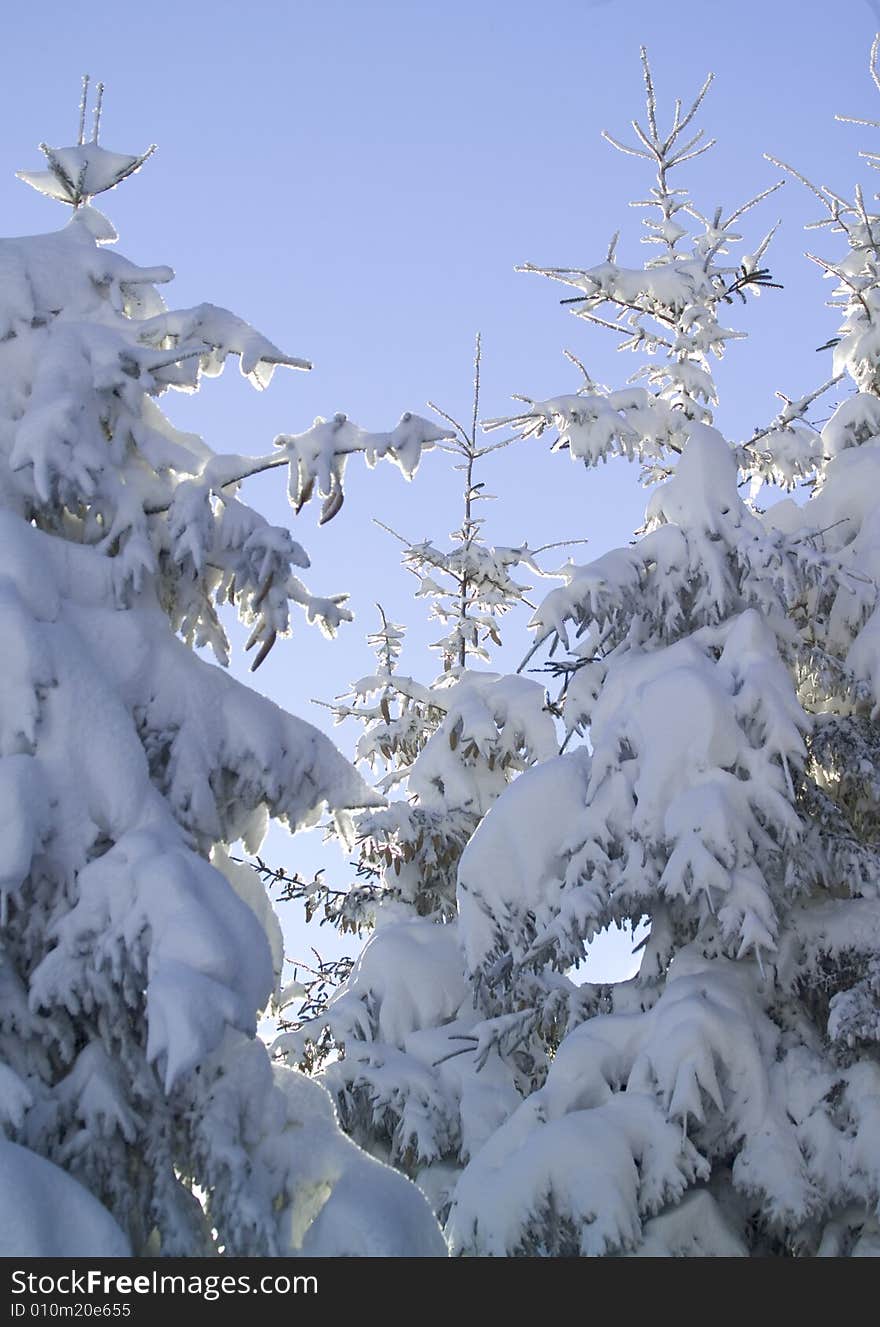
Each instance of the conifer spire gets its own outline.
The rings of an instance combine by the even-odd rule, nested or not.
[[[89,95],[90,75],[85,73],[82,80],[82,92],[79,107],[79,122],[77,144],[68,147],[52,148],[45,143],[39,145],[47,161],[48,171],[17,171],[17,177],[42,193],[77,209],[97,195],[115,187],[138,170],[156,150],[156,144],[151,144],[144,152],[135,155],[113,152],[99,146],[104,90],[103,82],[97,82],[93,113],[92,139],[86,143],[85,134]]]

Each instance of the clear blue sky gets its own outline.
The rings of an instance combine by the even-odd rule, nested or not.
[[[559,288],[512,270],[521,261],[586,266],[603,258],[610,234],[622,226],[621,260],[640,263],[639,216],[625,205],[646,188],[645,164],[614,153],[598,136],[602,127],[622,135],[643,106],[637,47],[649,46],[662,105],[694,93],[710,68],[718,75],[702,120],[720,145],[687,170],[697,203],[731,207],[778,177],[761,152],[779,154],[822,183],[846,188],[866,171],[856,149],[879,146],[880,133],[834,124],[835,110],[880,119],[880,97],[866,72],[869,46],[880,17],[868,0],[743,2],[730,7],[686,0],[666,6],[641,0],[447,0],[443,3],[306,0],[199,0],[131,6],[39,0],[4,12],[2,66],[6,110],[0,157],[4,233],[33,233],[63,224],[65,212],[13,179],[14,170],[39,166],[38,141],[60,146],[75,140],[80,75],[107,83],[102,143],[133,152],[156,140],[160,150],[139,175],[100,201],[121,232],[120,249],[138,262],[172,264],[178,275],[167,296],[179,308],[205,300],[229,306],[293,353],[314,359],[314,373],[278,375],[268,393],[255,394],[233,370],[192,398],[164,398],[171,415],[222,451],[267,451],[276,432],[301,430],[317,415],[342,410],[370,428],[390,427],[405,408],[423,411],[429,397],[462,416],[468,409],[473,335],[480,328],[484,342],[483,415],[504,414],[513,391],[538,397],[576,388],[579,378],[560,353],[571,346],[599,380],[619,385],[638,363],[615,354],[612,341],[559,309]],[[331,644],[302,622],[256,676],[261,688],[286,707],[324,726],[327,716],[308,701],[331,697],[371,667],[364,641],[378,597],[395,620],[413,623],[410,669],[426,679],[433,673],[422,606],[410,600],[411,578],[396,571],[397,546],[369,522],[379,516],[414,538],[441,538],[457,524],[459,482],[444,458],[433,455],[410,487],[389,467],[370,474],[352,466],[344,512],[321,531],[311,508],[294,520],[277,473],[252,482],[251,497],[276,521],[291,521],[313,560],[308,583],[318,592],[350,591],[358,620]],[[723,395],[719,421],[731,437],[744,437],[773,414],[775,389],[800,395],[831,374],[827,357],[813,352],[834,330],[819,272],[801,256],[808,242],[821,250],[829,237],[802,234],[815,212],[807,192],[790,183],[754,216],[748,236],[784,219],[767,261],[786,288],[732,313],[752,339],[733,346],[718,376]],[[543,440],[504,451],[483,475],[500,500],[488,508],[488,535],[504,543],[589,537],[592,555],[629,538],[644,506],[634,470],[621,462],[596,474],[549,455]],[[290,868],[315,864],[315,835],[271,845]],[[515,664],[528,646],[524,622],[509,624],[506,662]]]

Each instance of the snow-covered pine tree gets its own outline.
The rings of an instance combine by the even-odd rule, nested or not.
[[[546,1073],[546,1043],[553,1005],[489,1019],[475,1006],[462,963],[456,918],[456,874],[462,851],[485,813],[519,772],[558,753],[556,727],[544,685],[527,677],[488,671],[491,647],[501,647],[501,619],[525,603],[530,587],[513,578],[520,567],[542,576],[529,545],[504,547],[487,544],[478,505],[490,497],[479,477],[479,462],[498,445],[481,443],[478,431],[480,352],[478,339],[472,417],[468,428],[439,411],[454,435],[442,444],[464,476],[462,520],[447,546],[395,536],[404,544],[403,564],[418,579],[416,597],[430,601],[430,618],[441,623],[442,635],[432,646],[443,664],[439,676],[427,686],[399,671],[406,629],[381,615],[381,628],[368,638],[378,657],[377,670],[353,684],[351,694],[333,707],[338,722],[353,719],[364,725],[355,758],[381,775],[376,785],[384,795],[397,794],[385,808],[363,812],[355,821],[359,880],[347,892],[304,880],[288,892],[306,896],[310,913],[319,908],[343,930],[373,932],[347,978],[321,1008],[309,999],[293,1030],[280,1036],[277,1046],[289,1060],[316,1070],[335,1097],[343,1126],[358,1143],[415,1177],[443,1216],[460,1169]]]
[[[369,434],[340,416],[276,441],[273,453],[257,458],[215,454],[201,438],[175,429],[155,402],[169,388],[193,391],[232,354],[255,387],[266,387],[277,365],[307,369],[226,310],[209,305],[169,312],[155,288],[173,277],[168,267],[142,268],[106,248],[116,233],[90,201],[140,168],[147,158],[99,147],[100,88],[91,142],[86,140],[87,81],[76,145],[44,151],[47,169],[21,178],[72,210],[60,232],[0,242],[0,604],[4,657],[0,704],[0,984],[0,1113],[4,1130],[2,1232],[4,1253],[319,1254],[443,1254],[443,1241],[422,1195],[402,1178],[364,1155],[340,1132],[328,1093],[304,1076],[271,1063],[254,1023],[274,989],[281,960],[280,930],[256,875],[227,861],[227,846],[242,838],[255,849],[271,816],[294,828],[322,814],[370,805],[376,798],[328,740],[194,653],[207,644],[224,663],[228,647],[217,609],[228,602],[251,628],[258,664],[279,635],[288,634],[291,602],[331,633],[348,615],[340,597],[315,598],[296,574],[309,560],[287,529],[272,526],[239,496],[240,482],[261,469],[287,464],[297,509],[319,488],[326,520],[339,509],[347,454],[392,458],[409,474],[443,430],[408,414],[391,433]]]
[[[876,721],[880,708],[880,528],[876,510],[880,457],[879,221],[858,190],[853,202],[821,189],[829,226],[848,241],[844,258],[825,260],[845,308],[833,371],[850,374],[858,389],[817,435],[804,421],[815,393],[784,405],[772,426],[736,447],[716,428],[710,360],[734,334],[720,320],[732,299],[766,283],[763,242],[738,265],[726,256],[743,212],[700,214],[672,172],[710,146],[692,126],[709,82],[687,111],[676,101],[670,129],[661,128],[651,72],[643,52],[648,117],[623,148],[655,166],[647,237],[660,251],[641,271],[620,266],[613,242],[605,261],[592,269],[547,272],[575,288],[574,313],[624,332],[628,347],[650,352],[643,385],[608,392],[587,380],[578,393],[531,404],[516,421],[523,434],[555,428],[559,445],[590,465],[614,453],[642,459],[655,488],[638,541],[569,571],[568,585],[549,594],[533,618],[538,640],[568,647],[563,709],[569,730],[588,733],[589,744],[523,775],[488,814],[463,855],[458,878],[459,928],[477,998],[490,1010],[522,1008],[535,970],[578,963],[597,930],[612,923],[651,924],[637,976],[616,984],[581,987],[545,1083],[498,1129],[459,1179],[448,1228],[454,1250],[493,1255],[880,1255],[880,1168],[878,752]],[[760,511],[752,501],[764,478],[812,489]]]

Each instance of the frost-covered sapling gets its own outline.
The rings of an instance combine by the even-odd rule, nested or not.
[[[488,544],[480,505],[488,499],[479,464],[498,444],[480,442],[478,428],[480,353],[478,341],[472,417],[468,428],[439,411],[454,435],[442,444],[463,476],[462,519],[447,545],[396,536],[403,545],[403,564],[417,580],[416,598],[427,600],[442,634],[432,645],[442,664],[440,675],[426,685],[400,670],[406,630],[380,610],[380,626],[370,638],[378,666],[333,707],[338,721],[354,719],[364,727],[355,752],[359,761],[379,773],[377,787],[390,801],[355,818],[358,878],[347,892],[303,882],[297,891],[343,930],[373,932],[351,971],[326,1004],[307,1003],[277,1046],[289,1059],[317,1070],[336,1098],[343,1124],[355,1140],[414,1176],[444,1213],[457,1172],[547,1070],[541,1020],[532,1013],[492,1020],[475,1007],[462,962],[456,917],[456,874],[462,852],[483,816],[522,770],[557,755],[556,723],[543,685],[527,676],[490,671],[491,650],[501,645],[502,618],[528,602],[529,587],[515,576],[520,567],[541,576],[535,557],[541,550]]]

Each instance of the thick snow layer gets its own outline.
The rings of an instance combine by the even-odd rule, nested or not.
[[[394,922],[384,915],[393,908],[380,909],[379,924],[343,987],[317,1022],[328,1026],[345,1055],[326,1066],[322,1079],[335,1094],[356,1138],[360,1129],[352,1125],[352,1112],[386,1122],[392,1159],[413,1155],[424,1167],[456,1153],[466,1160],[477,1151],[520,1102],[515,1073],[502,1055],[526,1041],[534,1019],[529,1012],[506,1019],[483,1021],[473,1007],[457,937],[459,924],[416,917]],[[279,1037],[277,1048],[298,1055],[310,1029],[308,1023],[297,1033]]]
[[[509,818],[504,798],[490,811],[463,857],[459,880],[463,943],[474,971],[506,952],[517,962],[532,962],[552,952],[558,961],[577,962],[583,955],[583,942],[607,925],[621,921],[638,922],[656,888],[674,904],[693,904],[700,915],[719,917],[725,941],[738,951],[773,951],[779,920],[768,888],[767,873],[776,860],[765,826],[794,843],[800,831],[792,804],[792,773],[803,761],[805,721],[772,631],[752,609],[723,626],[679,641],[665,648],[623,650],[604,666],[604,680],[592,709],[590,770],[578,807],[559,800],[567,815],[557,823],[554,810],[544,810],[533,820],[525,803],[554,766],[552,762],[522,777],[508,795],[512,807],[521,797],[524,808]],[[539,825],[561,826],[544,850],[547,859],[529,891],[523,893],[515,871],[504,872],[474,856],[494,838],[504,854],[508,841],[545,845]],[[476,908],[468,897],[481,895]]]
[[[273,987],[270,952],[264,931],[250,909],[238,899],[221,874],[186,849],[170,850],[158,826],[121,834],[113,848],[80,871],[78,904],[55,927],[56,946],[32,976],[32,999],[37,1005],[75,1008],[84,997],[94,967],[119,970],[122,953],[146,954],[147,1059],[161,1061],[168,1090],[218,1043],[227,1024],[250,1032]]]
[[[19,754],[0,758],[0,894],[4,900],[11,893],[16,893],[28,875],[33,857],[48,831],[49,811],[45,783],[37,763],[31,755]]]
[[[93,142],[60,148],[42,148],[49,164],[49,170],[38,172],[18,172],[18,178],[50,197],[73,205],[112,188],[140,168],[150,152],[134,156],[110,151]]]
[[[590,766],[588,751],[580,750],[550,759],[521,775],[501,796],[462,854],[458,879],[461,942],[469,969],[476,971],[501,944],[506,916],[511,912],[524,915],[538,906],[550,881],[557,879],[568,839],[583,813]]]
[[[15,892],[49,831],[40,812],[41,799],[56,806],[45,851],[54,868],[65,875],[79,869],[78,902],[55,926],[56,947],[33,974],[33,1000],[75,1004],[91,980],[92,967],[81,958],[86,943],[92,959],[118,971],[122,950],[140,954],[147,936],[152,937],[146,966],[151,1057],[165,1057],[169,1083],[195,1063],[218,1038],[225,1022],[247,1029],[273,987],[265,932],[222,877],[186,848],[180,824],[207,842],[245,833],[262,805],[287,818],[293,826],[317,814],[322,801],[362,803],[372,799],[357,775],[320,733],[241,688],[219,670],[197,660],[168,631],[166,620],[148,599],[137,610],[113,607],[111,567],[95,552],[58,543],[8,513],[0,513],[6,605],[16,622],[0,708],[0,737],[9,756],[0,765],[0,783],[9,815],[25,793],[28,816],[16,818],[17,836],[7,836],[4,892]],[[171,757],[163,780],[166,802],[150,779],[150,742],[167,742]],[[35,710],[33,683],[42,676],[53,681]],[[102,834],[115,841],[110,850],[85,864]],[[78,779],[69,783],[69,752],[78,751]],[[134,710],[148,735],[147,748],[131,717]],[[37,754],[24,754],[37,736],[36,713],[40,714]],[[230,770],[224,785],[215,780],[222,769]]]
[[[46,1258],[113,1258],[130,1256],[131,1250],[127,1238],[106,1209],[83,1187],[58,1167],[24,1147],[3,1139],[0,1145],[0,1256],[7,1258],[35,1257]]]
[[[18,631],[21,650],[28,642],[39,658],[22,659],[21,665],[50,673],[69,668],[79,690],[79,703],[58,710],[58,722],[68,727],[67,738],[83,753],[84,774],[103,786],[98,796],[116,801],[101,808],[101,816],[111,824],[137,814],[142,800],[140,782],[146,769],[142,745],[127,715],[137,709],[148,732],[169,743],[171,753],[165,790],[173,808],[193,832],[234,841],[259,805],[265,804],[294,828],[316,819],[325,800],[334,810],[379,802],[324,734],[237,683],[222,670],[197,659],[174,636],[149,589],[129,608],[115,605],[113,565],[92,550],[63,544],[0,511],[0,547],[5,574],[20,588],[16,611],[33,620]],[[212,784],[219,768],[235,779],[237,799],[221,799]],[[96,731],[105,738],[99,745],[86,737]],[[113,778],[105,778],[113,761]]]
[[[332,1102],[324,1088],[295,1071],[275,1067],[274,1080],[283,1097],[285,1111],[292,1126],[288,1184],[297,1201],[291,1209],[290,1251],[305,1256],[446,1256],[447,1250],[427,1204],[415,1186],[363,1153],[339,1131]],[[307,1224],[303,1230],[301,1191],[312,1188],[315,1196]],[[304,1148],[299,1140],[309,1140]]]
[[[620,1014],[587,1020],[564,1039],[543,1088],[526,1100],[467,1166],[458,1185],[450,1227],[454,1248],[466,1250],[476,1244],[502,1256],[524,1248],[552,1215],[570,1230],[571,1253],[594,1254],[637,1249],[642,1240],[642,1220],[675,1205],[692,1183],[708,1176],[709,1167],[692,1140],[688,1121],[705,1122],[708,1112],[723,1112],[727,1138],[742,1142],[734,1174],[744,1190],[771,1184],[774,1200],[801,1212],[809,1209],[813,1186],[771,1076],[778,1032],[762,1012],[748,966],[717,960],[714,965],[684,951],[676,959],[665,993],[649,1013]],[[732,1238],[719,1220],[715,1234],[706,1232],[718,1251],[730,1249]],[[645,1232],[658,1244],[662,1231],[655,1226]]]
[[[241,1244],[253,1236],[253,1220],[271,1223],[270,1249],[279,1256],[445,1257],[448,1249],[424,1196],[413,1183],[366,1154],[341,1132],[331,1098],[322,1085],[296,1071],[270,1064],[263,1046],[231,1033],[215,1058],[204,1067],[210,1087],[196,1141],[230,1169],[225,1191],[217,1193],[211,1215],[228,1205],[228,1220]]]
[[[695,1189],[686,1195],[679,1204],[644,1222],[641,1243],[631,1256],[642,1257],[748,1257],[748,1249],[731,1224],[727,1222],[719,1205],[707,1189]]]
[[[457,1186],[449,1228],[453,1252],[467,1252],[477,1248],[490,1256],[509,1256],[519,1252],[546,1253],[539,1231],[544,1221],[561,1223],[563,1249],[570,1255],[593,1256],[634,1248],[641,1234],[640,1213],[677,1199],[697,1176],[707,1169],[674,1126],[668,1123],[650,1097],[634,1092],[592,1109],[546,1118],[543,1093],[533,1094],[495,1134],[466,1169]]]
[[[431,691],[431,701],[446,712],[443,721],[424,746],[409,772],[409,789],[424,806],[444,810],[458,808],[483,816],[510,779],[509,765],[521,769],[524,763],[549,759],[557,750],[555,727],[547,709],[545,689],[530,679],[469,670],[449,687]]]
[[[225,849],[218,845],[211,854],[211,864],[224,875],[240,899],[247,904],[262,926],[269,944],[276,984],[276,993],[280,993],[280,980],[284,962],[284,939],[281,924],[270,897],[257,871],[245,863],[233,860]]]
[[[427,919],[414,918],[384,925],[371,936],[358,959],[346,984],[345,993],[332,1002],[331,1010],[336,1019],[344,1019],[346,1009],[365,1000],[373,1007],[378,1039],[401,1048],[411,1032],[436,1026],[452,1019],[468,996],[458,945],[458,927],[453,923],[441,926]]]

